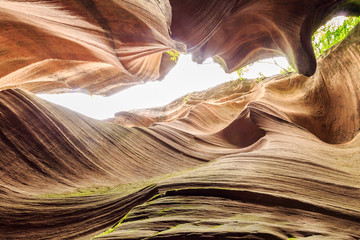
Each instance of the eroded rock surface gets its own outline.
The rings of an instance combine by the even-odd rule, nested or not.
[[[49,1],[23,1],[1,0],[0,9],[0,21],[1,25],[0,40],[1,44],[0,53],[0,89],[19,87],[34,92],[61,92],[82,89],[94,94],[103,94],[108,95],[135,84],[156,80],[161,76],[161,68],[162,58],[170,58],[165,52],[172,49],[185,51],[184,45],[171,39],[169,35],[169,30],[171,22],[171,9],[168,1],[145,1],[135,0],[123,1],[79,0],[69,1],[65,0]]]
[[[315,73],[316,63],[311,43],[311,36],[319,26],[334,15],[343,13],[360,15],[360,3],[350,0],[341,1],[331,0],[314,0],[310,1],[294,0],[285,1],[279,0],[268,1],[260,0],[238,0],[225,1],[219,0],[201,0],[197,1],[187,0],[182,1],[172,0],[170,2],[173,8],[173,22],[172,27],[173,37],[187,44],[189,51],[193,53],[196,61],[201,62],[209,57],[215,56],[226,71],[232,72],[257,60],[281,55],[285,55],[291,64],[302,74],[309,76]]]
[[[342,9],[352,13],[359,12],[358,1],[305,1],[265,1],[171,1],[174,16],[172,26],[170,5],[165,1],[59,1],[20,1],[0,0],[1,35],[0,54],[0,155],[0,239],[156,239],[176,240],[181,239],[317,239],[360,240],[360,25],[356,27],[347,39],[333,48],[318,60],[316,73],[312,77],[296,74],[281,75],[261,81],[233,81],[202,92],[192,93],[161,108],[119,113],[109,122],[95,120],[40,99],[23,89],[35,92],[82,88],[95,93],[110,94],[127,85],[154,79],[168,71],[170,65],[165,50],[185,48],[180,41],[196,54],[217,54],[230,66],[238,66],[275,51],[293,58],[300,72],[309,74],[314,69],[310,53],[306,50],[292,47],[304,40],[316,25]],[[242,58],[228,58],[230,45],[221,44],[221,31],[234,31],[240,21],[246,26],[261,16],[268,20],[257,39],[250,30],[248,40],[240,41],[240,35],[234,35],[246,52]],[[182,20],[206,25],[187,26]],[[114,226],[110,232],[99,234]],[[172,39],[167,29],[172,28]],[[181,23],[186,26],[181,33]]]
[[[316,63],[311,44],[311,35],[324,21],[337,14],[360,14],[360,3],[352,0],[319,0],[303,1],[297,0],[285,1],[281,0],[271,1],[256,0],[244,1],[201,0],[197,1],[139,0],[49,0],[43,1],[29,0],[1,0],[0,14],[0,89],[20,88],[36,93],[50,92],[54,93],[74,91],[83,91],[93,94],[109,95],[136,84],[163,79],[164,75],[174,66],[166,52],[172,49],[183,52],[193,53],[196,61],[200,62],[209,57],[215,57],[226,71],[233,71],[261,58],[284,55],[295,68],[302,74],[309,76],[315,72]]]
[[[0,237],[7,239],[89,239],[120,222],[113,232],[100,236],[95,239],[286,239],[360,239],[360,233],[360,137],[359,133],[360,73],[360,26],[356,27],[351,36],[320,59],[318,71],[310,78],[295,74],[282,75],[260,82],[230,82],[204,92],[192,94],[161,109],[146,110],[142,113],[136,112],[137,120],[126,123],[137,127],[125,127],[118,124],[94,120],[49,103],[21,90],[5,90],[0,92],[1,132]],[[121,113],[114,121],[122,122]]]

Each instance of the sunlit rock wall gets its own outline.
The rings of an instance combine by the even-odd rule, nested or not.
[[[103,94],[108,95],[133,85],[158,79],[168,64],[166,60],[171,57],[164,52],[173,49],[181,51],[186,50],[184,45],[171,39],[169,35],[169,30],[171,22],[171,8],[168,1],[146,1],[134,0],[124,1],[78,0],[70,1],[66,0],[48,1],[21,1],[1,0],[0,9],[0,63],[0,89],[19,87],[34,92],[58,92],[83,90],[93,94]]]
[[[224,84],[204,92],[194,93],[163,108],[138,112],[131,125],[151,125],[147,127],[124,127],[118,118],[118,124],[94,120],[47,102],[21,90],[5,90],[0,93],[1,180],[0,189],[0,237],[7,239],[89,239],[120,222],[113,232],[100,236],[95,239],[231,239],[287,239],[293,237],[297,239],[360,239],[360,154],[359,122],[360,70],[360,30],[359,25],[346,40],[319,59],[317,72],[310,78],[295,74],[282,75],[262,81],[236,81]]]
[[[31,0],[1,0],[0,9],[0,89],[20,88],[36,93],[53,93],[79,91],[91,94],[110,95],[136,84],[163,79],[167,72],[175,65],[167,51],[176,50],[185,53],[192,53],[195,61],[200,62],[209,57],[214,57],[226,71],[233,71],[259,59],[275,56],[285,56],[299,73],[309,76],[315,72],[316,63],[311,44],[311,35],[324,21],[338,14],[360,15],[360,3],[352,0],[318,0],[264,1],[260,0],[244,1],[200,0],[196,1],[186,0],[181,1],[155,0],[47,0],[43,1]]]
[[[172,239],[331,239],[337,240],[360,239],[360,106],[360,26],[356,27],[347,39],[330,50],[318,60],[316,72],[310,77],[293,73],[265,79],[261,82],[249,80],[229,82],[203,92],[192,93],[163,107],[117,114],[111,121],[98,121],[40,99],[26,90],[55,92],[80,88],[95,93],[110,94],[128,85],[163,76],[171,63],[165,58],[167,50],[176,49],[205,53],[212,48],[223,64],[237,66],[261,56],[268,56],[262,45],[254,58],[245,55],[243,60],[231,61],[213,49],[218,31],[223,31],[234,16],[247,9],[254,14],[268,16],[266,9],[275,11],[279,5],[286,16],[310,16],[311,22],[305,21],[301,28],[311,32],[319,23],[342,9],[354,14],[360,10],[357,1],[305,1],[264,1],[229,1],[171,1],[172,7],[164,1],[18,1],[0,0],[1,75],[0,108],[0,239]],[[207,19],[211,28],[193,26],[196,34],[187,31],[180,33],[177,16],[186,10],[203,13],[200,19]],[[311,75],[308,70],[315,70],[310,55],[295,48],[274,49],[291,59],[293,53],[302,60],[294,62],[300,72]],[[299,21],[290,39],[299,38]],[[193,40],[185,40],[190,36],[204,36]],[[261,38],[258,43],[268,44],[267,39]],[[257,42],[251,37],[248,42]]]

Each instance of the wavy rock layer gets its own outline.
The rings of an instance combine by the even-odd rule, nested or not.
[[[356,90],[360,87],[358,81],[360,74],[358,70],[360,65],[358,59],[359,45],[357,37],[359,30],[358,25],[352,36],[332,49],[330,54],[320,57],[318,63],[320,69],[310,78],[298,74],[282,75],[267,79],[265,84],[258,84],[254,81],[238,81],[228,82],[203,92],[192,93],[177,100],[164,107],[117,113],[111,121],[124,126],[142,126],[147,127],[156,122],[170,122],[176,119],[184,125],[183,129],[192,133],[194,125],[203,132],[216,132],[231,123],[243,112],[247,112],[246,103],[255,104],[264,111],[269,111],[273,114],[277,114],[281,118],[305,128],[327,143],[343,143],[351,140],[360,128],[359,121],[359,94]],[[202,115],[207,116],[205,120]]]
[[[309,76],[313,75],[316,69],[316,62],[311,43],[311,36],[320,25],[334,15],[343,13],[360,15],[360,2],[351,0],[306,0],[291,0],[287,1],[279,0],[266,1],[262,0],[254,0],[250,1],[244,0],[235,1],[209,0],[202,0],[196,1],[186,0],[182,1],[170,0],[173,10],[173,23],[171,27],[174,38],[186,43],[190,52],[193,52],[196,61],[201,62],[207,58],[214,56],[227,72],[232,72],[257,60],[282,55],[286,56],[289,62],[302,74]]]
[[[184,52],[194,53],[196,61],[200,62],[209,57],[214,57],[226,71],[233,71],[254,61],[261,58],[283,55],[290,61],[301,74],[309,76],[315,72],[316,63],[311,44],[311,35],[322,23],[333,15],[343,13],[360,15],[360,2],[352,0],[291,0],[287,1],[279,0],[268,1],[258,0],[245,1],[227,0],[170,1],[148,0],[41,0],[1,0],[0,9],[0,89],[20,88],[36,93],[50,92],[54,93],[70,91],[84,91],[91,94],[109,95],[136,84],[162,79],[174,65],[166,51],[173,49]]]
[[[19,87],[34,92],[61,92],[82,89],[91,93],[108,95],[132,85],[159,79],[167,62],[161,59],[170,57],[163,52],[173,49],[185,51],[183,44],[173,41],[169,35],[169,29],[171,22],[171,9],[168,1],[111,0],[107,1],[95,0],[18,1],[8,0],[2,0],[0,6],[0,21],[1,25],[0,34],[0,89]]]
[[[5,90],[0,92],[0,174],[0,239],[89,239],[119,222],[113,231],[94,239],[286,239],[360,239],[360,133],[360,25],[349,37],[320,60],[317,72],[310,78],[298,74],[283,75],[260,82],[233,82],[179,100],[162,109],[146,110],[144,114],[132,113],[136,120],[132,122],[120,114],[114,121],[120,123],[125,119],[129,125],[139,127],[125,127],[118,124],[94,120],[42,100],[22,90]]]

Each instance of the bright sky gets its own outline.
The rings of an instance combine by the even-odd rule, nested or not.
[[[191,55],[180,55],[177,65],[171,70],[163,81],[151,82],[144,84],[135,86],[108,97],[97,96],[95,95],[91,96],[81,93],[51,94],[39,94],[38,96],[49,101],[63,106],[93,118],[102,120],[113,117],[116,112],[134,109],[138,109],[162,106],[167,104],[174,100],[191,92],[204,90],[222,83],[239,78],[236,73],[226,74],[220,66],[209,59],[203,64],[198,64],[191,61]],[[269,76],[280,73],[280,69],[273,64],[265,63],[255,63],[244,76],[246,78],[257,78],[260,72],[266,76]],[[275,58],[278,63],[285,67],[287,66],[287,62],[285,58]],[[261,61],[266,63],[266,60]]]
[[[91,96],[81,93],[55,94],[42,94],[38,96],[52,102],[63,106],[88,116],[99,120],[112,118],[116,112],[161,106],[165,105],[176,99],[185,95],[191,92],[204,90],[230,80],[234,80],[238,78],[237,73],[227,74],[222,70],[220,66],[209,59],[203,64],[199,64],[192,62],[191,55],[180,55],[177,65],[171,70],[163,81],[159,82],[152,82],[132,87],[109,97]],[[259,78],[259,71],[265,76],[271,76],[280,73],[281,68],[277,67],[271,59],[267,59],[253,64],[248,71],[244,74],[244,78]],[[347,17],[339,16],[326,23],[340,25]],[[287,68],[288,64],[287,60],[283,57],[274,58],[278,65]]]

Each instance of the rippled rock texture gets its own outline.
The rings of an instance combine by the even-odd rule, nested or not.
[[[316,63],[311,44],[311,35],[324,21],[337,14],[360,14],[360,4],[353,0],[291,0],[287,1],[279,0],[272,1],[256,0],[246,1],[227,0],[182,0],[107,0],[1,0],[0,9],[0,89],[21,88],[35,93],[50,92],[54,93],[74,91],[83,91],[93,94],[109,95],[136,84],[162,79],[174,64],[166,52],[173,49],[183,52],[193,53],[195,60],[201,63],[205,58],[214,56],[226,71],[233,71],[261,58],[284,55],[300,73],[309,76],[315,72]]]
[[[217,0],[201,0],[197,1],[187,0],[182,1],[170,0],[173,7],[173,37],[186,43],[190,52],[192,52],[196,61],[201,62],[209,57],[214,56],[227,72],[232,72],[257,60],[281,55],[285,55],[290,63],[301,73],[307,76],[313,75],[316,69],[316,62],[311,43],[311,36],[319,26],[334,15],[345,13],[359,15],[360,11],[359,2],[350,0],[346,1],[322,0],[291,0],[287,1],[277,0],[273,1],[269,0],[231,0],[227,1]]]
[[[166,66],[173,65],[167,61],[171,57],[164,52],[173,49],[185,51],[184,44],[176,42],[170,38],[169,31],[171,20],[171,8],[168,1],[123,0],[119,1],[87,0],[25,1],[1,0],[0,9],[0,21],[1,25],[0,34],[0,89],[19,87],[34,92],[61,92],[82,89],[90,93],[108,95],[130,86],[148,81],[156,80],[166,72]]]
[[[347,39],[333,48],[318,60],[316,73],[310,77],[293,73],[266,79],[262,82],[248,80],[229,82],[203,92],[192,93],[162,108],[120,113],[108,122],[94,120],[43,100],[24,90],[12,89],[16,86],[36,92],[40,89],[62,91],[63,84],[79,80],[77,87],[85,88],[85,83],[102,93],[110,94],[120,85],[116,79],[102,81],[111,73],[123,80],[122,75],[130,76],[129,83],[144,76],[156,76],[161,68],[165,49],[185,47],[170,38],[169,31],[171,11],[165,1],[14,1],[2,0],[0,5],[2,24],[1,65],[0,120],[0,239],[165,239],[169,240],[228,239],[333,239],[337,240],[360,239],[360,26],[356,27]],[[356,1],[309,1],[309,7],[301,1],[209,1],[205,10],[220,9],[219,15],[204,14],[214,19],[208,22],[219,28],[243,7],[256,5],[266,17],[264,6],[281,4],[285,6],[297,6],[318,22],[339,9],[358,10]],[[215,39],[216,33],[209,31],[203,40],[186,40],[187,33],[179,33],[175,25],[171,25],[173,37],[178,41],[184,42],[190,51],[205,53]],[[134,43],[127,24],[114,20],[118,14],[123,19],[139,19],[133,27],[139,30],[135,35],[142,34]],[[189,0],[172,3],[174,16],[183,4]],[[307,52],[291,49],[297,54],[306,57]],[[199,11],[198,6],[188,10]],[[206,1],[192,1],[202,4]],[[180,20],[173,17],[173,23]],[[229,64],[224,56],[219,56]]]

